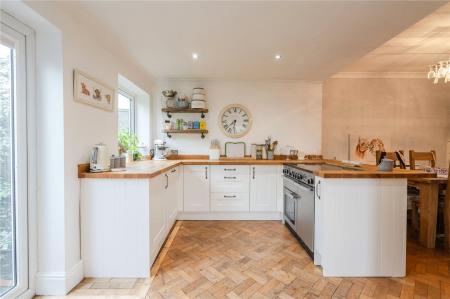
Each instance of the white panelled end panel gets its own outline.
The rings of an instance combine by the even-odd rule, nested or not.
[[[150,263],[149,256],[150,244],[148,239],[149,233],[149,180],[131,179],[127,180],[91,179],[82,179],[81,184],[81,236],[82,258],[84,262],[84,277],[148,277]]]
[[[316,215],[319,219],[318,231],[319,237],[317,244],[324,276],[380,277],[405,277],[406,265],[406,224],[407,202],[407,179],[320,179],[321,183],[316,187],[320,199],[315,200],[320,202],[316,209],[321,209]]]

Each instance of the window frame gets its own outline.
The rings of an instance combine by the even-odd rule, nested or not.
[[[130,107],[129,128],[130,128],[129,132],[135,134],[136,134],[136,120],[135,114],[136,108],[136,97],[131,93],[127,91],[122,88],[119,88],[118,92],[118,96],[121,95],[129,99],[130,101]],[[117,109],[118,113],[118,118],[119,118],[119,108]],[[119,120],[119,119],[118,120],[117,118],[117,123]]]
[[[35,34],[32,29],[0,8],[0,27],[8,28],[16,32],[18,38],[16,41],[17,45],[24,54],[19,57],[16,52],[16,72],[22,82],[15,81],[16,96],[14,98],[18,110],[14,112],[16,120],[15,129],[17,134],[15,147],[22,146],[22,148],[16,148],[16,161],[21,165],[16,165],[16,170],[21,171],[20,177],[15,179],[20,186],[25,186],[26,190],[20,190],[18,199],[22,198],[22,202],[17,202],[17,214],[26,215],[25,219],[16,219],[16,240],[22,243],[16,254],[22,256],[22,261],[17,264],[16,286],[4,294],[2,298],[28,298],[33,296],[35,292],[35,283],[34,279],[37,267],[36,216],[36,141],[36,128],[35,77]],[[19,74],[18,68],[22,69]]]

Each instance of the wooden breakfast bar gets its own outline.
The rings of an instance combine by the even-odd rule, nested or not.
[[[435,248],[436,240],[437,217],[438,211],[438,206],[439,190],[447,185],[448,179],[444,178],[408,178],[408,185],[417,188],[419,192],[420,226],[419,239],[421,245],[430,248]],[[445,204],[445,215],[449,214],[450,210],[450,203],[447,196]],[[448,225],[446,225],[446,230],[448,230]],[[446,231],[446,235],[448,235],[449,231]]]

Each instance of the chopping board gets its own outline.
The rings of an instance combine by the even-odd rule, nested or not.
[[[244,158],[245,154],[245,143],[243,142],[226,142],[225,145],[225,154],[227,158]]]

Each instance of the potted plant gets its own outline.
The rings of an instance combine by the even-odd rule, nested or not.
[[[127,160],[130,158],[134,161],[141,159],[141,153],[139,153],[138,148],[139,141],[137,135],[133,133],[124,130],[119,133],[118,144],[119,142],[119,154],[125,154],[129,156]]]

